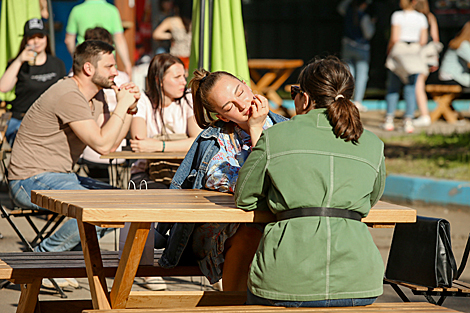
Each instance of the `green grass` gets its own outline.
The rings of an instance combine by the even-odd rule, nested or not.
[[[470,181],[470,133],[447,135],[427,135],[423,133],[420,134],[387,138],[382,139],[385,143],[386,168],[388,174],[403,174],[420,176],[440,179],[463,180]]]

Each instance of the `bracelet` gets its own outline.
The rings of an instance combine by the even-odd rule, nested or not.
[[[135,108],[131,110],[132,109],[128,108],[127,113],[127,114],[134,115],[138,112],[138,110],[137,105]]]
[[[124,124],[124,119],[117,114],[112,114],[114,115],[121,119],[121,120]]]
[[[165,141],[162,141],[162,148],[161,152],[164,152],[165,150]]]

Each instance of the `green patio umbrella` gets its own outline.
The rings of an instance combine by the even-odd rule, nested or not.
[[[192,25],[192,40],[188,82],[191,79],[193,71],[198,68],[203,68],[210,71],[216,71],[223,70],[231,73],[249,84],[250,80],[247,58],[246,46],[242,13],[241,0],[194,0],[193,4]]]
[[[0,20],[0,77],[2,76],[6,68],[8,61],[16,56],[21,42],[25,23],[28,20],[32,18],[41,18],[39,0],[3,0],[2,4]],[[7,93],[0,93],[0,99],[3,100],[10,101],[14,99],[14,90]]]

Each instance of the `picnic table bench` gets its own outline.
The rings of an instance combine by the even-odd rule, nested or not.
[[[87,277],[86,267],[82,251],[68,251],[66,252],[20,252],[0,253],[0,280],[7,280],[13,283],[21,285],[21,294],[17,312],[34,312],[37,302],[40,287],[43,278],[82,278]],[[140,277],[163,276],[203,276],[197,265],[189,266],[178,266],[172,269],[165,269],[160,267],[157,262],[162,253],[157,251],[154,255],[154,266],[139,266],[137,270],[136,275]],[[105,277],[115,277],[118,266],[120,261],[118,251],[101,251],[103,266],[103,273]],[[90,300],[82,304],[81,309],[93,307]],[[70,304],[75,302],[72,300],[63,300]],[[42,312],[50,312],[47,309]],[[71,313],[68,308],[67,312]]]
[[[427,300],[430,303],[438,305],[442,305],[445,299],[450,296],[455,297],[470,297],[470,284],[462,281],[456,280],[453,281],[452,287],[440,287],[432,288],[424,286],[417,285],[409,283],[400,282],[384,278],[384,283],[390,284],[395,291],[401,299],[405,302],[410,302],[409,298],[406,296],[400,288],[401,287],[410,289],[414,295],[423,295]],[[439,300],[436,302],[431,296],[438,296]]]
[[[377,312],[384,313],[407,312],[427,312],[436,313],[459,312],[454,310],[437,306],[429,303],[421,302],[419,303],[376,303],[362,307],[340,307],[318,308],[304,308],[282,307],[251,305],[212,306],[186,307],[150,309],[129,309],[107,310],[84,310],[83,313],[145,313],[176,312],[194,313],[207,312],[242,313],[251,313],[290,312],[336,313],[347,312]]]

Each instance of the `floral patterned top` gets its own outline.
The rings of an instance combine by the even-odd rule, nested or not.
[[[221,130],[218,140],[220,150],[212,159],[209,164],[206,176],[206,183],[205,187],[211,190],[234,193],[235,187],[238,177],[238,172],[251,152],[252,148],[251,136],[243,130],[238,125],[234,125],[233,137],[227,129]],[[262,129],[267,129],[273,125],[272,121],[268,116]]]
[[[207,189],[223,192],[234,192],[240,169],[245,162],[252,150],[252,146],[251,137],[239,127],[235,126],[232,131],[226,128],[221,130],[218,139],[220,150],[209,162],[205,186]],[[192,243],[192,250],[196,258],[203,275],[207,277],[212,285],[221,279],[224,260],[224,253],[225,241],[235,234],[239,227],[240,223],[204,223],[199,225],[193,230]],[[268,116],[263,129],[267,129],[273,125],[272,120]],[[262,231],[263,227],[258,224],[251,224],[250,227],[255,227]]]

